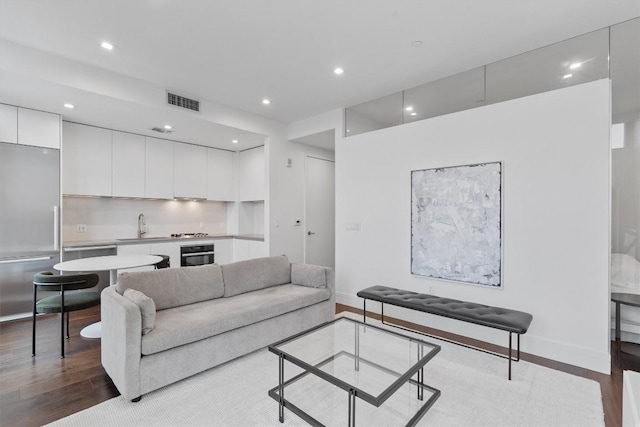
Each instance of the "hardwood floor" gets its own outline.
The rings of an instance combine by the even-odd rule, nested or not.
[[[100,306],[71,313],[71,325],[70,337],[65,343],[66,358],[60,359],[60,327],[59,314],[39,316],[37,322],[36,357],[31,357],[31,319],[0,323],[0,426],[40,426],[89,407],[119,395],[117,390],[102,368],[100,361],[100,340],[82,339],[79,335],[81,328],[100,319]]]
[[[119,395],[117,390],[102,368],[100,361],[100,340],[87,340],[78,336],[81,328],[100,319],[100,306],[71,314],[71,337],[66,342],[66,358],[60,359],[59,340],[59,317],[55,315],[39,316],[37,324],[37,356],[31,357],[31,319],[26,319],[0,324],[0,426],[41,426]],[[620,364],[613,359],[611,376],[523,353],[522,359],[541,365],[598,381],[601,385],[606,427],[619,427],[622,422],[622,368],[640,370],[640,359],[624,355]],[[499,347],[404,322],[404,326],[421,329],[425,332],[459,340],[472,345],[477,345],[494,350]],[[349,311],[362,314],[361,310],[337,304],[337,311]]]

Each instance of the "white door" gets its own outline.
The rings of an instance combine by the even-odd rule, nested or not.
[[[305,263],[330,267],[334,269],[335,261],[335,162],[308,156],[306,160],[305,193],[305,258]]]

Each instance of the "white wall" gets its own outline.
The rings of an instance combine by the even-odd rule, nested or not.
[[[360,289],[378,284],[530,312],[534,316],[531,328],[521,341],[523,351],[602,372],[609,372],[608,312],[610,159],[609,140],[609,80],[590,83],[355,136],[336,142],[336,282],[338,302],[361,308],[363,302],[355,296]],[[504,285],[502,290],[410,276],[410,170],[486,162],[503,161],[503,210]],[[506,346],[508,338],[505,333],[464,323],[390,307],[386,314]],[[361,231],[345,231],[346,223],[361,223]]]
[[[271,231],[270,236],[270,255],[286,254],[291,262],[304,262],[304,226],[302,222],[304,218],[305,161],[307,155],[333,160],[335,156],[333,152],[289,141],[282,144],[272,144],[268,147],[269,151],[270,183],[270,195],[269,202],[271,206],[269,227]],[[291,159],[291,167],[287,167],[287,159]],[[300,225],[296,226],[296,220],[301,220]]]
[[[290,141],[273,143],[269,140],[266,146],[267,151],[269,184],[268,210],[270,215],[268,222],[267,232],[269,236],[270,255],[286,254],[291,262],[304,262],[304,256],[304,215],[305,157],[309,155],[330,160],[335,160],[335,153],[330,151]],[[328,112],[293,123],[289,124],[287,130],[287,138],[291,140],[333,129],[335,130],[337,140],[342,133],[342,110],[333,110]],[[287,167],[287,159],[291,159],[291,167]],[[301,220],[300,226],[295,226],[296,220]]]

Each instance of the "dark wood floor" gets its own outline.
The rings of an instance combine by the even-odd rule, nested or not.
[[[40,426],[107,400],[120,394],[100,365],[100,340],[87,340],[78,336],[81,328],[99,319],[99,306],[71,314],[71,338],[66,341],[66,358],[61,360],[59,352],[59,318],[56,314],[38,317],[37,356],[31,357],[31,319],[0,323],[0,426]],[[616,427],[622,424],[622,368],[640,370],[640,359],[623,355],[622,362],[612,361],[612,376],[605,375],[531,355],[522,354],[524,360],[598,381],[601,385],[606,427]],[[459,339],[467,343],[495,350],[493,346],[427,328],[421,328],[428,333],[441,334],[449,338]],[[359,310],[338,304],[336,310],[363,313]],[[404,324],[415,329],[418,325]]]

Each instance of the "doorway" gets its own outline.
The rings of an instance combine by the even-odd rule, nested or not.
[[[309,156],[305,158],[305,203],[304,212],[305,216],[304,245],[304,257],[305,263],[335,268],[335,161]]]

